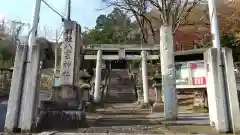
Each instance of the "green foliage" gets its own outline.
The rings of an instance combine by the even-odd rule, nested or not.
[[[132,63],[132,68],[134,68],[139,69],[137,68],[141,67],[141,60],[136,60],[132,61],[131,65]]]
[[[119,44],[123,43],[127,44],[134,43],[140,43],[140,33],[137,32],[139,28],[138,27],[136,23],[132,22],[131,21],[126,14],[122,13],[124,12],[118,8],[115,8],[110,14],[106,15],[100,15],[96,20],[96,27],[87,32],[82,32],[84,44],[115,44],[119,43]]]
[[[221,35],[221,44],[223,47],[227,47],[232,48],[236,46],[239,46],[240,44],[240,40],[236,37],[236,33],[234,32],[232,33],[223,35],[222,37]]]
[[[1,42],[1,39],[0,41],[0,68],[11,68],[13,65],[14,58],[8,47],[3,43],[5,42]]]
[[[221,38],[221,45],[224,47],[232,48],[233,57],[235,62],[239,62],[240,60],[240,40],[237,38],[235,33],[231,33],[229,34],[223,35]]]
[[[9,50],[7,49],[8,48],[2,45],[0,45],[0,60],[5,61],[7,61],[11,59],[12,57],[11,51],[10,53]]]

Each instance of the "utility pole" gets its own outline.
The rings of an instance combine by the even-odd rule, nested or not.
[[[26,76],[23,89],[22,102],[19,121],[20,126],[22,131],[30,131],[32,127],[32,123],[34,119],[35,111],[35,104],[37,92],[37,81],[36,81],[38,74],[39,66],[39,60],[36,60],[40,57],[37,57],[41,54],[38,52],[33,53],[33,48],[37,49],[36,48],[36,43],[38,26],[40,18],[41,0],[35,0],[33,12],[33,19],[31,23],[31,27],[29,35],[28,44],[29,48],[28,50],[28,54],[27,58],[28,62],[26,66],[26,72],[25,76]]]
[[[218,50],[219,51],[221,47],[220,46],[220,41],[219,30],[217,17],[216,12],[216,5],[215,0],[208,0],[209,16],[210,17],[211,29],[212,36],[213,40],[212,38],[213,44],[213,48],[217,48]]]
[[[67,9],[67,20],[71,20],[71,0],[68,0]]]
[[[36,94],[37,85],[36,76],[38,76],[39,63],[38,59],[40,54],[32,55],[34,45],[35,47],[36,45],[36,38],[39,20],[39,16],[41,4],[41,0],[33,0],[35,1],[34,5],[33,18],[31,25],[31,29],[29,34],[29,38],[28,42],[29,50],[27,51],[26,47],[20,46],[18,48],[22,48],[17,51],[16,55],[16,59],[15,62],[18,68],[14,68],[14,72],[13,73],[11,89],[10,90],[8,106],[7,111],[5,123],[5,130],[8,131],[13,132],[15,128],[21,128],[22,131],[29,131],[32,129],[35,112]],[[27,54],[27,62],[25,57]]]
[[[35,0],[35,2],[33,14],[33,19],[31,23],[31,24],[30,28],[31,27],[29,36],[28,45],[31,46],[36,43],[36,39],[38,26],[40,17],[40,10],[41,4],[41,0]]]
[[[221,49],[220,38],[219,29],[216,11],[216,1],[220,1],[218,0],[208,0],[209,15],[211,27],[211,31],[212,37],[213,48],[216,48],[217,52],[217,61],[216,59],[217,67],[217,71],[215,75],[213,76],[216,76],[218,87],[217,92],[220,100],[221,99],[223,102],[223,106],[217,106],[217,108],[219,107],[223,107],[222,111],[221,113],[218,109],[217,111],[218,112],[214,114],[214,111],[213,109],[209,110],[209,114],[211,122],[209,123],[215,123],[215,126],[218,131],[221,131],[219,130],[228,132],[231,127],[230,120],[228,116],[229,111],[226,105],[227,104],[229,104],[227,99],[226,94],[227,93],[225,87],[223,69],[223,61],[221,55],[222,54]],[[213,119],[213,115],[215,115],[216,118]],[[214,91],[214,89],[210,89],[210,91]]]

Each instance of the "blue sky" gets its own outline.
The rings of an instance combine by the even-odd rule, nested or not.
[[[108,9],[101,11],[97,10],[104,7],[104,4],[101,3],[101,0],[72,0],[72,20],[76,20],[82,27],[86,27],[91,28],[95,26],[95,21],[97,17],[101,14],[105,14],[110,12],[111,10],[112,9]],[[4,16],[9,19],[14,20],[21,20],[24,22],[30,22],[31,20],[34,1],[35,0],[1,0],[0,16]],[[55,30],[60,28],[61,22],[61,18],[56,14],[50,10],[43,2],[41,6],[40,22],[40,26],[42,27],[46,26],[47,28],[55,31]],[[60,13],[64,15],[65,14],[66,4],[66,0],[44,0],[47,2],[55,9]]]

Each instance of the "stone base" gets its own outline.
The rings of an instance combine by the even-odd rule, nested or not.
[[[143,97],[141,95],[140,98],[139,96],[137,100],[139,100],[135,103],[139,105],[143,103]]]
[[[3,135],[11,135],[17,132],[21,132],[21,129],[17,128],[11,129],[11,130],[5,127],[4,130],[4,131]]]
[[[74,111],[70,110],[72,111],[55,111],[41,112],[38,118],[35,127],[37,128],[34,130],[38,131],[42,131],[51,129],[70,129],[83,128],[88,127],[88,124],[86,118],[86,114],[83,112],[78,111],[80,110]]]
[[[136,104],[139,105],[143,102],[141,101],[137,101]]]
[[[155,101],[156,100],[149,100],[149,103],[152,107],[154,105]]]
[[[93,112],[91,113],[96,112],[96,105],[94,104],[88,104],[86,108],[86,112]]]
[[[140,109],[149,109],[151,107],[150,103],[141,103],[139,106]]]
[[[151,112],[164,112],[164,104],[160,102],[155,102],[152,107],[151,110]]]

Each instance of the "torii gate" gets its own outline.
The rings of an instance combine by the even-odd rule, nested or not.
[[[208,58],[208,62],[207,66],[209,70],[209,80],[214,84],[210,84],[212,89],[211,98],[212,102],[210,111],[212,121],[216,127],[220,132],[225,132],[229,130],[229,119],[227,115],[226,109],[226,105],[221,105],[221,103],[226,104],[228,103],[224,100],[225,96],[223,90],[224,88],[218,86],[223,84],[217,80],[221,78],[221,76],[219,72],[221,64],[218,59],[221,54],[218,32],[218,28],[216,27],[212,27],[212,32],[214,37],[214,46],[218,49],[210,49],[206,54]],[[41,0],[36,0],[36,4],[35,9],[37,11],[34,15],[32,30],[29,41],[30,46],[28,56],[27,72],[28,78],[25,82],[25,94],[23,95],[25,98],[23,103],[26,108],[23,109],[23,118],[22,127],[21,127],[23,131],[28,131],[31,129],[34,115],[34,111],[35,98],[37,82],[36,80],[38,75],[41,47],[35,45],[36,41],[36,35],[35,35],[39,18],[40,6]],[[226,67],[226,73],[232,77],[227,77],[227,86],[229,91],[230,109],[231,118],[233,129],[237,132],[240,130],[239,115],[239,107],[237,107],[236,95],[236,84],[230,81],[234,75],[233,68],[233,64],[227,62],[232,62],[231,56],[228,50],[224,50],[223,53],[225,59],[224,64]],[[19,100],[19,96],[21,84],[20,81],[12,83],[17,85],[17,94],[13,94],[13,95],[9,102],[8,110],[11,110],[11,107],[13,107],[12,111],[8,111],[6,123],[5,128],[11,130],[15,127],[18,120],[18,115],[17,114],[19,107],[17,104]],[[22,54],[19,53],[17,59],[21,59],[21,63],[16,64],[19,68],[23,69],[24,64],[24,59],[26,56],[27,47],[20,47],[19,45],[19,49]],[[74,79],[73,70],[71,66],[70,82],[63,78],[62,84],[72,85]],[[210,20],[217,26],[216,13],[211,6],[210,12],[211,19],[212,19],[212,14],[214,19]],[[16,76],[13,76],[21,80],[22,78],[23,70],[15,71]],[[146,52],[142,51],[142,57],[143,61],[146,61]],[[97,76],[101,76],[99,72],[101,68],[98,68],[100,64],[98,63],[96,72]],[[101,50],[99,50],[97,60],[100,61],[101,59]],[[209,0],[210,5],[214,5],[213,0]],[[145,72],[146,74],[146,69],[143,65],[143,76]],[[11,100],[15,102],[11,105]],[[72,53],[73,58],[75,53],[76,52]],[[99,85],[96,85],[97,90]],[[12,92],[9,93],[11,97]],[[226,65],[232,65],[229,67]],[[218,88],[220,89],[218,93]],[[71,88],[68,90],[71,91]],[[9,114],[13,113],[14,115]],[[223,121],[220,120],[223,119]]]

